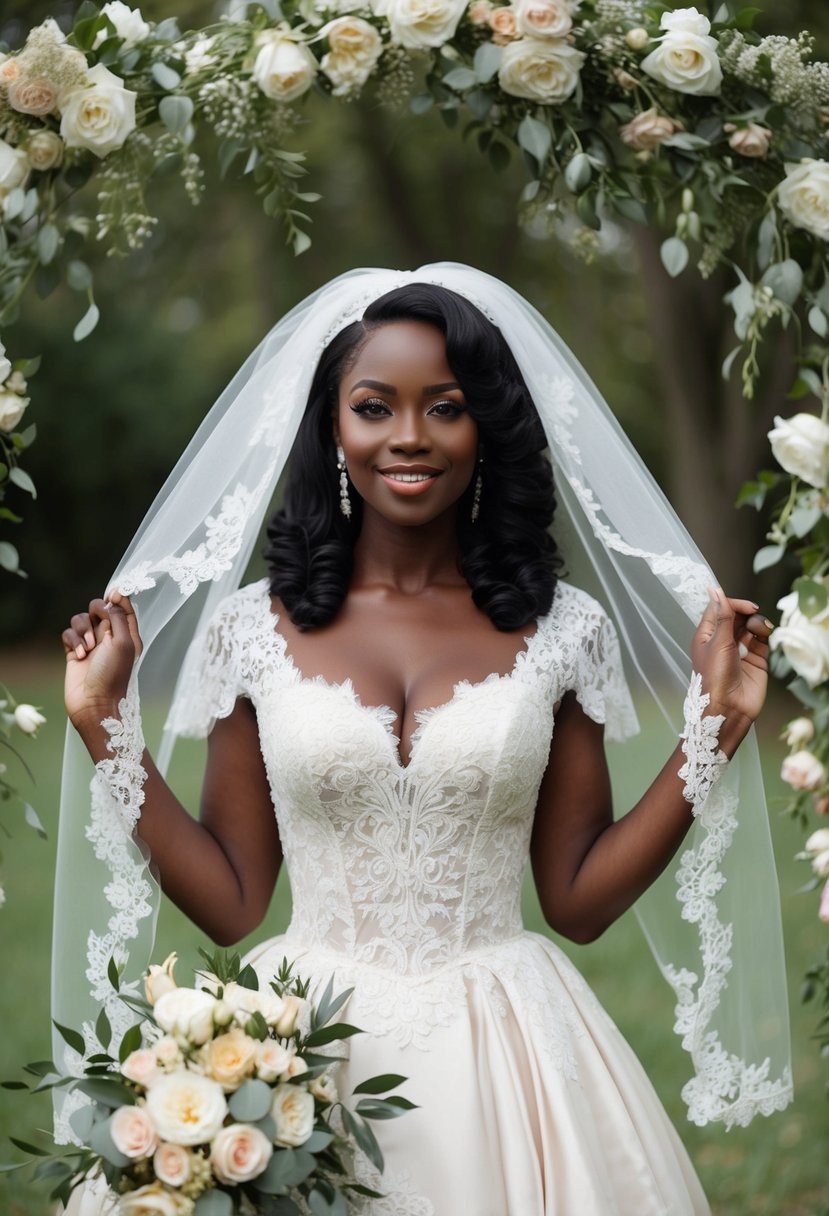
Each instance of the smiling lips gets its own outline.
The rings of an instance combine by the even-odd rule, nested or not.
[[[441,475],[441,471],[424,465],[396,465],[377,470],[391,490],[396,493],[409,496],[421,493],[430,487],[437,479]]]

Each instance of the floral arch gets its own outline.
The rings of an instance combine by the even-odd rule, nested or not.
[[[769,542],[755,558],[756,570],[793,556],[797,571],[775,638],[775,664],[805,709],[789,727],[783,775],[792,787],[792,810],[804,824],[829,810],[829,266],[829,64],[814,60],[811,35],[759,37],[752,28],[756,10],[715,2],[708,13],[653,0],[366,0],[232,0],[223,21],[182,34],[174,17],[155,25],[120,0],[99,5],[85,0],[67,32],[50,19],[30,31],[21,50],[0,54],[0,326],[8,328],[36,278],[41,292],[65,281],[81,299],[73,337],[84,341],[99,321],[92,272],[82,253],[95,243],[113,252],[139,248],[154,228],[145,188],[159,166],[178,168],[186,196],[197,203],[204,189],[197,132],[213,132],[220,171],[243,173],[297,255],[309,246],[310,209],[318,196],[304,188],[304,154],[287,149],[304,96],[313,90],[340,102],[362,93],[378,99],[406,91],[415,116],[437,107],[451,126],[461,120],[496,169],[514,154],[522,157],[527,179],[520,206],[525,213],[575,214],[581,243],[591,245],[606,216],[649,226],[662,234],[661,261],[669,276],[728,268],[735,340],[721,374],[738,378],[750,398],[760,373],[759,351],[773,319],[789,327],[797,351],[792,399],[807,398],[802,412],[778,420],[769,438],[782,471],[763,472],[742,491],[742,500],[768,512]],[[36,492],[23,464],[36,430],[25,417],[36,360],[11,359],[0,342],[0,501]],[[8,695],[0,722],[10,747],[16,731],[32,734],[40,722]],[[816,886],[829,878],[829,828],[819,828],[806,841]],[[16,512],[1,504],[0,568],[19,574],[19,555],[8,537]],[[816,965],[811,986],[829,1003],[829,967]],[[820,917],[829,923],[829,881],[820,901]],[[17,793],[0,774],[0,795]]]

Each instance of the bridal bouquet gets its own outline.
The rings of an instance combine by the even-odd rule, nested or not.
[[[47,1073],[38,1089],[67,1085],[88,1099],[70,1118],[79,1145],[57,1157],[18,1140],[13,1143],[42,1158],[34,1174],[57,1182],[52,1197],[65,1201],[83,1181],[102,1175],[118,1199],[113,1211],[125,1216],[229,1216],[234,1212],[280,1216],[303,1212],[346,1216],[346,1194],[378,1195],[355,1180],[349,1163],[356,1142],[380,1172],[383,1156],[366,1119],[396,1118],[414,1105],[402,1096],[388,1094],[406,1078],[395,1075],[376,1076],[359,1084],[353,1093],[365,1095],[351,1111],[338,1100],[335,1076],[339,1056],[330,1054],[330,1045],[361,1032],[350,1024],[331,1021],[353,990],[334,996],[332,980],[316,1006],[307,999],[308,986],[284,959],[275,981],[263,992],[251,966],[240,970],[239,956],[209,955],[198,987],[179,987],[174,978],[175,955],[150,970],[145,980],[146,1001],[122,997],[145,1016],[123,1036],[116,1058],[109,1053],[110,1029],[104,1013],[94,1029],[100,1049],[87,1057],[82,1078],[61,1078]],[[68,1028],[57,1027],[69,1045],[83,1055],[88,1047],[82,1035]],[[109,977],[117,987],[118,975],[113,961]],[[43,1074],[43,1065],[33,1065],[27,1071]]]

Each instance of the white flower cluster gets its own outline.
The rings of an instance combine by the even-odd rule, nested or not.
[[[829,103],[829,65],[823,62],[811,63],[815,40],[805,30],[794,39],[772,34],[755,43],[749,43],[741,32],[737,31],[729,35],[722,50],[723,65],[729,73],[745,84],[761,87],[768,87],[772,101],[812,109],[817,106]],[[770,69],[770,81],[765,73]]]
[[[31,400],[26,395],[27,383],[20,371],[13,371],[11,363],[7,356],[2,342],[0,342],[0,431],[8,433],[14,430],[21,420]],[[0,142],[0,183],[2,180],[2,158],[3,146]]]

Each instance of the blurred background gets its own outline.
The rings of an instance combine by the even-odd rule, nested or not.
[[[732,509],[740,483],[773,462],[765,439],[773,414],[797,409],[784,399],[792,377],[787,337],[771,331],[762,386],[754,403],[719,378],[721,360],[734,344],[730,318],[720,300],[728,282],[716,275],[705,283],[691,271],[670,282],[658,264],[658,235],[610,224],[592,265],[579,255],[572,227],[555,234],[515,223],[524,174],[518,159],[498,175],[458,127],[450,131],[435,111],[414,119],[407,111],[308,97],[293,146],[309,151],[306,186],[324,197],[311,207],[313,246],[297,260],[286,247],[280,226],[264,216],[248,180],[218,181],[210,147],[202,147],[208,185],[199,207],[189,205],[178,177],[155,180],[148,196],[160,222],[147,248],[125,259],[85,254],[93,265],[102,320],[90,339],[75,345],[71,331],[87,305],[81,296],[61,289],[42,302],[31,292],[18,322],[2,334],[11,357],[43,354],[26,420],[38,423],[39,435],[24,464],[38,486],[38,502],[9,500],[26,517],[14,535],[28,579],[2,578],[0,625],[0,676],[20,700],[43,706],[49,720],[37,739],[21,744],[37,782],[17,781],[44,821],[49,838],[41,842],[4,809],[14,838],[3,844],[6,903],[1,911],[0,1080],[15,1075],[20,1062],[48,1055],[48,956],[62,726],[60,633],[72,615],[99,593],[167,473],[229,376],[282,313],[330,277],[360,264],[405,267],[442,259],[466,261],[507,280],[547,315],[590,372],[724,583],[772,608],[788,579],[780,568],[759,579],[751,573],[751,557],[762,540],[762,522],[753,511]],[[789,1111],[746,1131],[690,1128],[678,1095],[686,1073],[671,1032],[670,995],[658,979],[630,916],[598,943],[576,951],[576,960],[644,1061],[685,1140],[718,1216],[820,1216],[828,1211],[826,1070],[811,1039],[818,1011],[799,1005],[799,976],[826,951],[826,928],[817,922],[815,897],[796,897],[808,869],[791,858],[802,845],[801,829],[779,816],[780,725],[797,710],[778,689],[761,728],[780,867],[797,1057],[798,1101]],[[829,58],[829,7],[800,0],[758,0],[760,32],[793,34],[805,26],[816,35],[818,56]],[[70,16],[74,5],[2,0],[0,38],[15,49],[42,18]],[[51,1211],[43,1190],[13,1175],[0,1182],[0,1212],[40,1216]],[[48,1120],[48,1105],[0,1090],[0,1135]],[[145,0],[141,12],[152,21],[176,14],[183,28],[210,22],[220,6],[187,0],[174,4]],[[157,958],[197,936],[173,910],[165,909]],[[179,790],[196,808],[201,756],[195,745],[178,761]],[[270,922],[272,933],[284,926],[290,894],[281,880]],[[532,894],[528,892],[527,917],[541,929]],[[16,1155],[6,1142],[0,1146],[0,1161]]]

